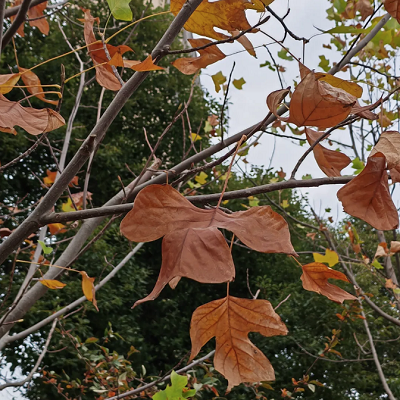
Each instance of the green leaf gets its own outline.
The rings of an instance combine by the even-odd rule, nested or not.
[[[308,180],[312,179],[312,178],[311,174],[307,174],[302,176],[302,180]]]
[[[127,21],[131,21],[133,19],[133,15],[131,10],[129,4],[131,0],[107,0],[111,12],[114,17],[115,18],[121,20]]]
[[[377,269],[384,269],[384,267],[380,264],[378,260],[375,259],[371,264],[371,265]]]
[[[179,375],[174,371],[172,371],[171,376],[171,385],[167,385],[167,388],[164,390],[156,393],[152,398],[154,400],[182,400],[187,398],[192,397],[196,394],[196,389],[192,389],[190,390],[186,388],[188,380],[186,376]]]
[[[321,61],[320,60],[319,67],[320,67],[326,72],[328,72],[330,68],[329,67],[329,62],[324,55],[320,55],[319,57]]]
[[[246,83],[246,82],[243,77],[242,78],[233,80],[232,85],[233,83],[233,86],[239,90],[241,90],[243,85]]]
[[[289,55],[288,54],[288,53],[287,49],[283,49],[277,53],[280,58],[285,60],[292,61],[293,61],[293,57]]]
[[[393,292],[398,295],[399,293],[400,295],[400,288],[396,288],[392,290],[394,291]]]
[[[366,33],[371,29],[356,28],[353,26],[338,26],[336,27],[326,31],[323,32],[329,34],[335,34],[348,33],[357,34]]]
[[[352,168],[355,169],[354,174],[357,175],[360,173],[361,173],[365,166],[363,162],[358,158],[360,157],[356,157],[352,162]]]
[[[48,254],[52,253],[53,249],[50,247],[46,246],[46,245],[43,241],[39,240],[38,241],[38,242],[42,248],[44,254]]]

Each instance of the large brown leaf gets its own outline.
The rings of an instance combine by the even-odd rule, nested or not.
[[[43,11],[46,9],[48,1],[39,4],[35,6],[30,8],[27,13],[29,19],[33,19],[28,24],[33,27],[37,27],[44,35],[48,35],[49,31],[49,24],[46,18],[41,18],[39,17],[44,17]],[[21,24],[16,32],[22,37],[24,37],[24,24]],[[13,6],[21,5],[22,0],[14,0]],[[11,19],[12,22],[15,18],[13,15]],[[35,19],[39,18],[41,19]]]
[[[381,230],[391,230],[398,227],[399,219],[397,211],[390,195],[388,184],[388,176],[386,170],[386,157],[381,153],[377,153],[368,158],[367,164],[363,171],[338,191],[337,195],[344,208],[344,211],[353,216],[364,220],[375,228]]]
[[[400,182],[399,178],[400,176],[400,133],[396,131],[387,131],[382,133],[377,144],[374,147],[370,155],[373,155],[380,151],[386,158],[388,167],[390,171],[393,183]]]
[[[171,63],[176,68],[181,72],[188,75],[194,74],[202,68],[204,68],[224,58],[225,58],[225,54],[216,46],[211,46],[197,52],[201,55],[197,57],[180,58]],[[199,39],[190,39],[188,40],[192,47],[194,48],[203,46],[211,42],[210,40],[201,38]]]
[[[163,287],[175,277],[184,276],[197,280],[200,272],[196,269],[205,269],[211,271],[204,276],[208,283],[226,282],[233,279],[234,273],[232,258],[222,234],[217,228],[224,228],[233,232],[244,244],[257,251],[268,253],[279,253],[296,254],[290,242],[290,234],[286,221],[269,207],[253,207],[246,211],[237,212],[229,215],[219,210],[206,210],[195,207],[177,191],[168,185],[152,185],[143,189],[135,199],[134,206],[121,223],[121,231],[129,240],[137,242],[150,242],[165,236],[163,244],[163,261],[158,281],[151,295],[141,301],[154,300]]]
[[[327,149],[318,143],[313,149],[314,156],[316,161],[318,165],[325,174],[330,177],[334,177],[341,176],[340,171],[344,168],[350,164],[351,160],[348,156],[340,152]],[[323,132],[318,132],[313,130],[307,127],[305,130],[307,140],[311,146],[317,139],[323,135]]]
[[[185,29],[196,34],[218,40],[222,40],[230,37],[217,31],[213,28],[218,28],[229,32],[237,30],[242,31],[252,28],[246,18],[245,10],[252,7],[251,3],[245,0],[221,0],[212,2],[204,0],[197,8],[184,26]],[[187,0],[171,0],[170,11],[176,16]]]
[[[383,2],[386,9],[388,13],[392,16],[400,23],[400,1],[398,0],[384,0]]]
[[[303,266],[303,273],[301,277],[304,289],[318,293],[337,303],[343,303],[344,300],[356,300],[357,298],[338,287],[329,283],[327,279],[334,279],[349,282],[346,276],[340,272],[332,269],[321,263],[314,262]]]
[[[248,337],[248,332],[257,332],[268,337],[280,335],[287,335],[288,331],[285,325],[273,309],[272,305],[267,300],[256,300],[242,299],[229,296],[225,298],[213,301],[197,308],[192,316],[190,332],[192,344],[191,356],[189,361],[193,359],[210,339],[216,336],[216,350],[214,358],[214,366],[228,381],[228,392],[232,387],[244,382],[272,381],[276,378],[272,365],[262,352],[252,344]]]
[[[14,126],[19,126],[32,135],[36,135],[54,130],[65,124],[65,122],[61,115],[50,109],[40,109],[40,110],[29,107],[24,107],[18,102],[10,101],[0,94],[0,131],[14,134],[18,133],[14,130]]]
[[[357,98],[343,89],[333,86],[329,83],[321,79],[323,74],[317,75],[311,70],[299,84],[293,94],[290,107],[290,116],[288,122],[292,122],[298,126],[315,126],[321,129],[331,127],[343,121],[350,113],[351,109],[356,102]]]

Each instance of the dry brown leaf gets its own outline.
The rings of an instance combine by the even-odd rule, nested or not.
[[[24,83],[27,87],[27,91],[31,94],[35,95],[38,98],[44,102],[55,105],[58,105],[59,100],[50,100],[45,97],[45,94],[39,78],[36,74],[29,70],[24,68],[19,67],[19,71],[22,79]]]
[[[357,4],[356,5],[356,11],[357,9],[360,13],[362,17],[362,21],[366,21],[364,20],[369,16],[373,14],[374,10],[370,2],[370,0],[358,0]]]
[[[97,306],[97,302],[95,296],[95,288],[93,283],[94,283],[95,278],[93,278],[89,277],[85,271],[79,271],[82,277],[82,289],[83,293],[87,299],[89,301],[93,304],[97,311],[99,311]]]
[[[63,288],[67,285],[57,280],[52,280],[40,279],[39,282],[50,289],[54,290]]]
[[[238,42],[246,49],[248,53],[254,57],[256,57],[256,53],[252,44],[248,38],[244,35],[235,40]],[[240,34],[240,31],[238,30],[235,30],[230,32],[233,38],[234,37]]]
[[[377,102],[370,105],[365,106],[361,106],[357,100],[354,106],[353,106],[351,110],[351,114],[359,116],[365,119],[371,120],[375,120],[378,119],[378,115],[377,115],[370,110],[375,109],[378,104],[382,102],[379,99]]]
[[[400,23],[400,1],[398,0],[384,0],[383,2],[386,10],[392,16]]]
[[[31,21],[29,21],[29,25],[33,27],[37,27],[43,34],[47,36],[49,32],[49,24],[46,18],[40,18],[44,16],[43,12],[46,8],[48,2],[46,1],[35,6],[30,8],[27,13],[29,19],[34,19]],[[16,32],[22,37],[24,37],[24,24],[21,24]],[[22,4],[22,0],[14,0],[13,6],[18,6]],[[14,21],[15,17],[16,16],[12,16],[10,21]],[[41,19],[35,19],[39,18]]]
[[[65,122],[61,115],[50,109],[40,109],[40,110],[29,107],[22,107],[19,102],[8,101],[4,96],[0,94],[0,131],[14,134],[18,133],[14,130],[14,126],[18,126],[22,128],[32,135],[36,135],[54,130],[65,124]]]
[[[97,40],[94,35],[93,26],[95,22],[99,23],[99,18],[95,18],[91,15],[90,10],[85,10],[84,24],[84,33],[85,41],[88,46],[89,55],[92,59],[93,63],[96,67],[96,79],[99,84],[109,90],[116,91],[121,88],[121,84],[113,72],[111,65],[108,64],[109,60],[106,54],[102,43],[95,43]],[[116,53],[120,53],[121,55],[128,51],[133,51],[130,47],[122,45],[120,46],[113,46],[106,44],[111,59],[118,59],[114,57]],[[99,65],[106,62],[107,64]],[[117,66],[123,66],[122,64]]]
[[[342,273],[328,267],[321,263],[314,262],[303,266],[303,273],[301,277],[304,289],[318,293],[337,303],[343,303],[344,300],[356,300],[357,298],[338,287],[329,283],[327,279],[335,279],[349,282],[346,276]]]
[[[5,94],[11,91],[19,80],[20,78],[20,74],[8,74],[4,75],[0,75],[0,94]]]
[[[316,126],[320,129],[331,127],[343,121],[350,113],[351,109],[357,101],[356,97],[341,88],[335,87],[329,83],[319,79],[314,72],[310,71],[296,88],[292,96],[290,107],[290,115],[288,119],[283,121],[291,122],[299,126]]]
[[[354,82],[344,80],[336,77],[330,74],[324,73],[315,73],[315,77],[321,82],[326,82],[332,86],[341,89],[354,96],[358,98],[362,97],[363,90],[361,86]]]
[[[184,26],[185,29],[196,34],[218,40],[226,39],[230,37],[217,31],[213,28],[218,28],[230,32],[236,30],[243,31],[251,28],[246,18],[245,10],[253,5],[245,0],[221,0],[213,2],[204,0],[193,13]],[[171,0],[170,11],[176,16],[187,0]]]
[[[197,57],[180,58],[171,63],[176,68],[181,72],[188,75],[194,74],[202,68],[204,68],[224,58],[225,58],[225,54],[216,46],[211,46],[207,48],[202,50],[198,50],[199,55],[201,56]],[[188,39],[189,42],[193,48],[200,47],[212,42],[207,39]]]
[[[327,149],[318,143],[313,149],[314,156],[316,161],[318,165],[325,174],[330,177],[334,177],[341,176],[340,171],[351,163],[351,159],[346,155],[340,152]],[[311,145],[320,137],[322,136],[323,132],[318,132],[313,130],[309,128],[306,128],[305,131],[308,143]]]
[[[253,382],[276,380],[272,365],[262,352],[252,344],[248,337],[249,332],[257,332],[267,337],[282,335],[287,335],[288,331],[278,314],[273,310],[271,303],[265,300],[255,300],[243,299],[229,296],[225,298],[213,301],[197,308],[193,314],[191,322],[190,334],[192,343],[192,349],[189,361],[193,359],[207,342],[214,337],[216,338],[216,351],[214,357],[214,365],[216,370],[225,376],[228,381],[228,392],[233,387],[243,382],[255,383]]]
[[[385,243],[380,243],[377,247],[377,249],[374,258],[380,257],[384,257],[388,256],[388,254],[387,243],[383,242]]]
[[[398,228],[399,219],[397,211],[390,194],[388,183],[388,176],[386,170],[386,159],[382,153],[377,153],[368,158],[367,164],[361,173],[339,190],[337,194],[338,198],[342,203],[345,212],[353,216],[361,219],[368,223],[375,228],[381,230],[390,230]]]
[[[397,287],[397,285],[391,280],[393,279],[386,279],[385,282],[385,287],[391,289],[396,289]]]
[[[393,183],[400,182],[397,178],[399,178],[400,170],[400,133],[396,131],[387,131],[382,133],[377,144],[374,147],[371,152],[371,156],[379,152],[380,152],[385,156],[387,161],[387,165],[390,171],[391,177]]]
[[[277,112],[279,107],[282,103],[286,96],[290,93],[290,86],[289,88],[277,90],[269,94],[266,101],[269,109],[277,118],[286,122],[289,118],[281,118]]]
[[[392,254],[399,253],[400,251],[400,242],[398,241],[391,241],[390,248],[390,253]]]
[[[296,254],[290,242],[290,235],[286,221],[269,207],[253,207],[246,211],[236,212],[229,215],[219,210],[206,210],[195,207],[177,191],[168,185],[152,185],[143,189],[135,199],[134,206],[121,223],[121,233],[130,240],[136,242],[150,242],[165,236],[163,243],[163,262],[158,281],[151,295],[137,303],[154,299],[165,285],[176,276],[185,276],[197,280],[200,276],[203,282],[215,283],[228,281],[234,278],[233,261],[224,237],[217,228],[223,228],[232,231],[244,244],[257,251],[268,253],[279,253]],[[203,275],[202,269],[208,270],[207,274]]]
[[[4,238],[3,237],[11,235],[12,231],[8,228],[0,228],[0,238]]]

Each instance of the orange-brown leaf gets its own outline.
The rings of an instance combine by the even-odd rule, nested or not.
[[[64,233],[67,231],[66,226],[60,223],[52,223],[54,224],[49,224],[47,225],[52,236],[53,235]]]
[[[362,21],[363,21],[369,16],[373,14],[374,10],[371,4],[370,0],[358,0],[357,5],[356,3],[356,8],[360,13],[362,17]]]
[[[216,46],[211,46],[197,52],[201,55],[198,57],[194,57],[180,58],[171,63],[176,68],[181,72],[188,75],[193,74],[200,70],[202,68],[204,68],[224,58],[225,58],[225,54]],[[207,39],[188,39],[189,42],[193,48],[200,47],[212,42]]]
[[[10,101],[0,94],[0,131],[16,134],[14,126],[19,126],[32,135],[36,135],[54,130],[65,124],[65,122],[61,115],[50,109],[40,109],[40,110],[29,107],[24,107],[18,102]]]
[[[84,294],[88,301],[92,302],[97,311],[99,311],[97,306],[97,302],[95,296],[95,288],[93,283],[94,283],[95,278],[93,278],[89,277],[85,271],[80,271],[80,273],[82,277],[82,290]]]
[[[94,34],[93,28],[94,22],[99,23],[99,19],[92,16],[89,9],[84,11],[84,33],[85,41],[88,46],[89,55],[92,59],[93,63],[96,67],[96,79],[99,84],[109,90],[116,91],[121,88],[121,84],[113,72],[111,65],[109,64],[109,60],[105,52],[103,44],[100,41],[98,44]],[[122,45],[117,47],[106,44],[110,56],[112,60],[116,53],[120,53],[121,55],[128,51],[133,51],[130,47]]]
[[[58,100],[50,100],[45,97],[45,94],[39,78],[35,73],[27,69],[19,67],[19,71],[22,79],[24,83],[27,87],[27,91],[31,94],[35,95],[38,98],[44,102],[51,104],[56,105],[58,104]]]
[[[48,2],[46,1],[44,2],[39,4],[35,6],[30,8],[28,11],[28,18],[33,20],[29,21],[29,23],[30,27],[37,27],[40,31],[43,34],[47,36],[49,33],[49,24],[46,18],[41,18],[40,17],[44,16],[43,12],[46,8]],[[35,19],[37,18],[41,19]]]
[[[223,228],[231,231],[245,244],[251,248],[260,252],[296,254],[290,242],[290,235],[287,224],[283,218],[269,207],[253,207],[246,211],[237,212],[229,215],[219,210],[206,210],[195,207],[177,191],[168,185],[152,185],[143,189],[135,199],[134,206],[121,223],[121,231],[129,240],[137,242],[150,242],[165,236],[163,243],[163,261],[158,281],[151,295],[139,302],[155,299],[165,285],[177,276],[184,277],[211,283],[231,281],[234,276],[234,270],[232,258],[223,235],[217,228]]]
[[[301,279],[303,284],[303,288],[309,291],[313,291],[320,294],[337,303],[343,303],[344,300],[356,300],[357,298],[338,287],[329,283],[327,279],[335,279],[349,282],[346,276],[342,273],[328,267],[321,263],[314,262],[303,266],[302,268],[303,272]]]
[[[400,23],[400,2],[397,0],[384,0],[383,2],[386,9],[388,13],[392,16]]]
[[[327,149],[318,143],[313,149],[314,156],[316,161],[318,165],[325,174],[330,177],[336,177],[341,175],[340,171],[344,168],[350,164],[351,160],[348,156],[340,152]],[[318,138],[322,136],[323,132],[318,132],[313,130],[307,127],[305,130],[307,140],[311,146]]]
[[[286,122],[288,121],[288,118],[283,118],[279,116],[277,112],[278,108],[288,94],[290,93],[290,86],[289,88],[277,90],[269,94],[266,101],[269,109],[277,118]]]
[[[288,331],[285,325],[273,309],[272,305],[267,300],[257,300],[243,299],[229,296],[225,298],[213,301],[197,308],[192,316],[190,332],[192,344],[190,361],[197,355],[202,347],[212,338],[216,337],[216,351],[214,357],[214,366],[228,381],[228,392],[232,387],[244,382],[271,381],[276,379],[272,365],[262,352],[252,344],[248,337],[249,332],[257,332],[268,337],[280,335],[287,335]]]
[[[246,49],[248,53],[254,57],[256,57],[256,53],[252,44],[248,38],[247,39],[246,35],[243,35],[236,39],[237,43],[238,42]],[[229,33],[234,37],[240,34],[240,32],[239,30],[235,30]]]
[[[329,83],[319,79],[313,71],[310,71],[296,88],[292,96],[290,108],[290,116],[288,122],[292,122],[298,126],[316,126],[320,129],[331,127],[343,121],[350,113],[351,109],[356,102],[356,97],[341,88],[335,87]]]
[[[371,152],[371,156],[379,152],[380,152],[385,156],[387,161],[387,165],[390,171],[393,183],[400,182],[400,180],[398,180],[400,172],[400,133],[396,131],[387,131],[382,133],[377,144],[376,144]]]
[[[40,279],[39,282],[43,284],[45,286],[52,290],[61,289],[67,285],[57,280],[52,280]]]
[[[361,173],[339,190],[337,194],[338,198],[342,203],[345,212],[353,216],[361,219],[373,226],[375,228],[381,230],[391,230],[398,227],[399,219],[397,211],[390,194],[388,184],[388,176],[386,170],[386,159],[382,153],[378,153],[369,157],[367,164]]]
[[[136,63],[131,66],[130,68],[136,71],[138,71],[142,72],[147,71],[164,70],[164,68],[159,66],[155,64],[154,63],[150,54],[144,61],[137,64]]]
[[[186,277],[204,283],[221,283],[231,281],[235,278],[235,270],[229,248],[223,235],[216,227],[209,228],[191,228],[174,231],[169,233],[164,237],[162,245],[162,264],[159,276],[152,292],[146,297],[136,302],[134,307],[143,302],[156,299],[166,284],[171,283],[172,288],[175,288],[179,280],[173,278]]]
[[[221,0],[213,2],[204,0],[193,13],[184,26],[185,29],[196,34],[218,40],[226,39],[230,37],[217,31],[216,32],[215,27],[229,32],[236,30],[243,31],[251,28],[246,18],[245,9],[252,7],[251,3],[245,0]],[[176,16],[187,0],[171,0],[170,11]]]

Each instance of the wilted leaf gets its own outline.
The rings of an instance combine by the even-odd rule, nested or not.
[[[313,149],[314,156],[316,161],[318,165],[321,169],[327,176],[332,177],[341,176],[341,170],[347,166],[351,163],[351,159],[346,155],[340,152],[327,149],[318,143]],[[305,130],[307,140],[311,146],[317,139],[323,135],[323,132],[318,132],[313,130],[307,127]]]
[[[55,235],[59,233],[63,233],[67,231],[65,228],[65,225],[64,225],[60,223],[55,223],[47,225],[51,234],[51,235]]]
[[[149,55],[148,56],[144,61],[137,64],[136,63],[130,67],[132,69],[136,71],[144,72],[145,71],[164,70],[164,68],[157,65],[153,63],[152,57],[153,56]]]
[[[11,91],[19,80],[20,78],[20,74],[7,74],[3,75],[0,75],[0,94],[5,94]]]
[[[245,49],[246,49],[248,53],[254,57],[256,57],[256,53],[252,44],[248,38],[244,35],[243,35],[236,39]],[[236,30],[231,32],[232,37],[234,37],[240,34],[240,32],[239,30]]]
[[[232,387],[244,382],[273,381],[275,377],[272,365],[262,352],[252,344],[248,337],[249,332],[257,332],[268,337],[280,335],[287,335],[288,331],[285,325],[273,309],[272,305],[267,300],[256,300],[242,299],[229,296],[225,298],[213,301],[197,308],[192,317],[190,333],[192,343],[191,360],[197,355],[202,347],[212,338],[216,337],[216,352],[214,356],[214,365],[216,370],[225,376],[228,381],[228,392]]]
[[[115,18],[119,20],[130,21],[133,19],[132,11],[131,10],[129,4],[131,0],[107,0],[111,12],[114,17]]]
[[[349,282],[346,276],[340,272],[332,269],[318,262],[314,262],[303,266],[303,273],[301,277],[304,289],[318,293],[325,296],[331,300],[338,303],[343,303],[344,300],[356,300],[357,298],[338,287],[329,283],[327,279],[335,279]]]
[[[204,282],[217,283],[229,281],[234,278],[234,268],[232,258],[224,237],[217,227],[230,230],[246,245],[257,251],[268,253],[279,253],[296,254],[290,242],[290,235],[287,224],[283,218],[268,206],[262,207],[253,207],[249,210],[227,214],[218,209],[206,210],[195,207],[177,191],[168,185],[150,185],[142,190],[135,199],[134,206],[121,223],[121,233],[130,240],[136,242],[150,242],[165,236],[163,243],[163,264],[161,268],[159,280],[153,292],[158,293],[150,299],[156,298],[163,286],[176,276],[183,276]]]
[[[97,306],[97,302],[95,296],[95,290],[93,282],[94,282],[95,278],[93,278],[89,277],[85,271],[80,271],[80,273],[82,277],[82,289],[83,293],[87,299],[88,301],[92,302],[97,311],[99,311]]]
[[[390,252],[394,254],[395,253],[399,253],[400,251],[400,242],[398,241],[391,241],[390,248]]]
[[[15,134],[17,133],[13,126],[18,126],[22,128],[32,135],[37,135],[54,130],[65,124],[65,122],[62,116],[56,112],[50,109],[40,109],[40,110],[29,107],[24,107],[18,102],[10,101],[0,94],[0,131]]]
[[[384,0],[383,2],[386,9],[388,13],[390,13],[400,24],[400,2],[397,0]]]
[[[85,10],[84,21],[84,34],[86,45],[88,45],[88,51],[93,63],[96,67],[96,79],[99,84],[107,89],[115,91],[121,89],[121,84],[113,72],[111,65],[108,64],[109,60],[105,52],[103,43],[99,42],[98,44],[93,31],[93,26],[95,22],[99,23],[99,18],[95,18],[91,15],[90,10]],[[128,51],[133,51],[130,47],[122,45],[117,47],[106,44],[107,48],[111,58],[115,57],[115,53],[120,53],[121,55]]]
[[[329,249],[325,249],[325,255],[322,255],[318,253],[313,253],[313,255],[315,262],[320,263],[327,263],[331,268],[339,262],[338,254],[336,252]]]
[[[326,82],[330,84],[332,86],[341,89],[354,96],[358,98],[360,98],[362,95],[363,90],[361,86],[360,86],[356,83],[349,81],[348,81],[341,79],[329,74],[319,73],[315,73],[315,77],[321,82]]]
[[[197,51],[201,55],[198,57],[194,57],[180,58],[171,63],[176,68],[181,72],[188,75],[194,74],[202,68],[204,68],[224,58],[225,58],[225,54],[215,45]],[[193,48],[200,47],[212,42],[209,39],[199,39],[190,39],[188,40],[192,47]]]
[[[44,91],[39,78],[35,73],[27,69],[19,67],[20,74],[22,79],[24,83],[27,87],[27,91],[31,94],[35,95],[38,98],[44,102],[55,105],[58,105],[58,100],[50,100],[45,97]]]
[[[213,28],[218,28],[230,32],[237,30],[241,31],[246,30],[251,28],[246,18],[245,10],[252,4],[241,0],[221,0],[212,2],[204,0],[193,13],[184,26],[185,29],[196,34],[218,40],[222,40],[230,37],[217,31]],[[172,13],[176,16],[187,0],[171,0],[170,9]]]
[[[388,252],[387,245],[386,243],[380,243],[377,248],[374,258],[380,257],[384,256],[384,257],[388,256]]]
[[[382,133],[377,144],[374,147],[371,152],[371,156],[379,152],[380,152],[385,156],[387,161],[387,165],[390,171],[393,183],[400,182],[400,179],[398,180],[400,172],[400,133],[396,131],[387,131]]]
[[[32,19],[29,21],[29,25],[33,27],[37,27],[43,35],[48,35],[49,31],[49,24],[46,18],[40,18],[44,16],[43,12],[47,7],[47,0],[35,6],[30,8],[27,13],[28,19]],[[17,33],[22,37],[24,37],[24,24],[21,25],[18,29]],[[22,0],[14,0],[13,6],[18,6],[22,4]],[[11,21],[13,21],[15,17],[11,17]]]
[[[226,82],[226,78],[222,73],[221,71],[211,76],[214,83],[216,92],[218,93],[221,89],[221,85],[222,85]]]
[[[385,282],[385,287],[391,289],[396,289],[397,287],[392,280],[393,279],[386,279]]]
[[[342,203],[345,212],[353,216],[361,219],[373,226],[375,228],[381,230],[390,230],[398,228],[399,219],[397,211],[390,194],[388,183],[388,176],[386,170],[386,159],[382,153],[378,153],[369,157],[367,164],[361,173],[339,190],[337,194],[338,198]]]
[[[67,285],[57,280],[52,280],[40,279],[39,282],[50,289],[54,289],[53,290],[57,289],[61,289],[65,287]]]
[[[356,11],[357,9],[360,13],[362,17],[362,21],[363,21],[369,16],[373,14],[374,10],[370,2],[370,0],[358,0],[358,1],[356,4]]]

